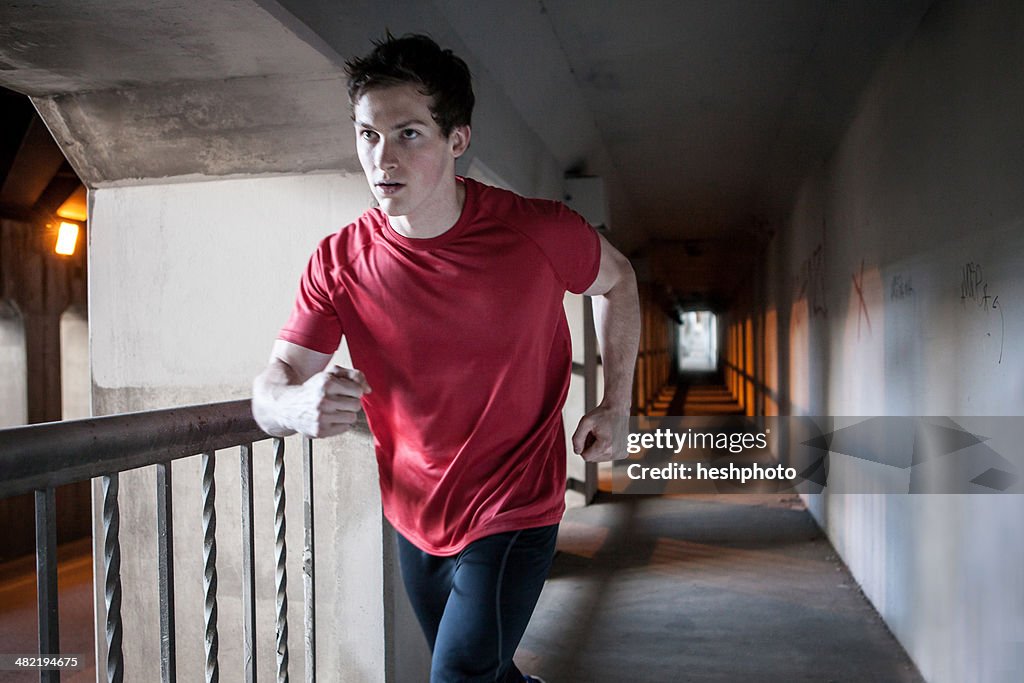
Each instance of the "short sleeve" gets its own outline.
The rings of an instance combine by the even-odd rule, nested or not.
[[[599,234],[583,217],[563,204],[554,202],[545,202],[548,206],[530,233],[531,238],[539,245],[568,291],[579,294],[589,288],[596,279],[600,265],[601,247]]]
[[[339,317],[333,302],[332,265],[328,240],[324,240],[312,255],[300,280],[298,292],[289,319],[277,335],[279,339],[322,353],[330,354],[335,352],[341,341],[342,329]]]

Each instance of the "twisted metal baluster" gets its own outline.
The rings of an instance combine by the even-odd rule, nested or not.
[[[105,589],[107,661],[107,683],[123,683],[120,559],[118,494],[119,482],[117,473],[102,478],[103,498],[104,549],[105,571],[104,583]]]
[[[257,683],[256,607],[255,546],[254,530],[253,463],[253,445],[249,443],[240,445],[241,522],[242,540],[242,597],[243,619],[243,676],[245,683]]]
[[[275,511],[276,599],[277,615],[277,647],[278,683],[288,683],[288,657],[287,589],[285,523],[285,479],[284,440],[278,437],[274,442],[274,462],[275,484],[274,489]]]
[[[303,436],[304,531],[303,570],[304,606],[305,683],[315,683],[316,678],[315,635],[315,598],[314,509],[313,460],[312,439]]]
[[[202,453],[203,520],[204,550],[205,640],[206,668],[206,683],[217,683],[219,679],[217,616],[217,580],[216,561],[217,555],[216,540],[215,479],[214,475],[215,465],[215,453]]]
[[[161,656],[161,683],[176,683],[175,601],[174,578],[174,555],[172,462],[168,461],[156,465],[157,483],[157,491],[158,585],[160,612]]]

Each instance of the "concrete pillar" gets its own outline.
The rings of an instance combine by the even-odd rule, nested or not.
[[[26,424],[27,419],[26,353],[24,328],[21,315],[13,304],[7,301],[0,301],[0,371],[6,379],[0,385],[0,428]]]
[[[586,412],[597,404],[603,387],[598,382],[602,376],[597,360],[597,347],[590,302],[587,297],[566,292],[563,303],[572,341],[572,352],[573,368],[568,395],[562,412],[566,435],[567,475],[570,481],[570,489],[566,495],[567,506],[577,506],[590,502],[596,493],[597,479],[597,467],[584,461],[572,451],[571,437],[579,421]]]
[[[91,194],[90,286],[94,409],[97,415],[248,397],[252,378],[263,368],[276,332],[288,316],[301,271],[319,239],[356,218],[370,203],[363,176],[332,173],[98,189]],[[366,429],[315,442],[318,664],[326,680],[384,681],[384,548],[375,457]],[[158,607],[156,597],[155,472],[146,469],[123,474],[120,484],[125,680],[159,680]],[[174,464],[178,680],[203,680],[201,478],[197,457]],[[234,448],[217,455],[220,679],[241,680],[242,647],[238,452]],[[258,673],[264,680],[274,677],[273,472],[269,444],[264,441],[255,453]],[[293,676],[303,671],[302,620],[302,495],[300,443],[291,437],[286,448],[290,656]],[[96,554],[96,577],[103,577],[102,550]],[[104,644],[100,642],[97,659],[103,671]],[[96,602],[102,624],[102,603]]]

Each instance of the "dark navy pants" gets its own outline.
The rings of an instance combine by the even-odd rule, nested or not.
[[[511,659],[524,633],[540,594],[554,555],[558,524],[502,533],[475,540],[456,556],[442,557],[425,553],[397,533],[400,564],[406,590],[432,652],[431,683],[487,682],[492,683],[522,683],[523,677]]]

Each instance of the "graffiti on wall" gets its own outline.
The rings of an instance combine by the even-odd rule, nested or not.
[[[911,297],[914,293],[912,278],[902,274],[898,274],[893,276],[890,282],[889,295],[890,301],[899,301]]]
[[[805,299],[807,303],[807,309],[810,317],[827,317],[828,313],[825,292],[825,266],[824,249],[822,244],[818,244],[810,256],[802,262],[796,278],[797,299]]]
[[[861,337],[861,319],[866,320],[867,328],[870,335],[871,331],[871,322],[868,308],[865,301],[863,289],[864,277],[864,260],[862,259],[860,266],[860,272],[851,274],[854,288],[858,301],[857,337],[859,341]]]
[[[1005,319],[998,295],[993,292],[984,276],[981,265],[973,262],[968,262],[962,267],[960,275],[961,293],[960,300],[963,307],[969,306],[979,308],[989,312],[995,310],[999,312],[1000,320],[999,356],[997,362],[1001,364],[1005,337]],[[987,332],[987,336],[991,336],[991,332]]]

